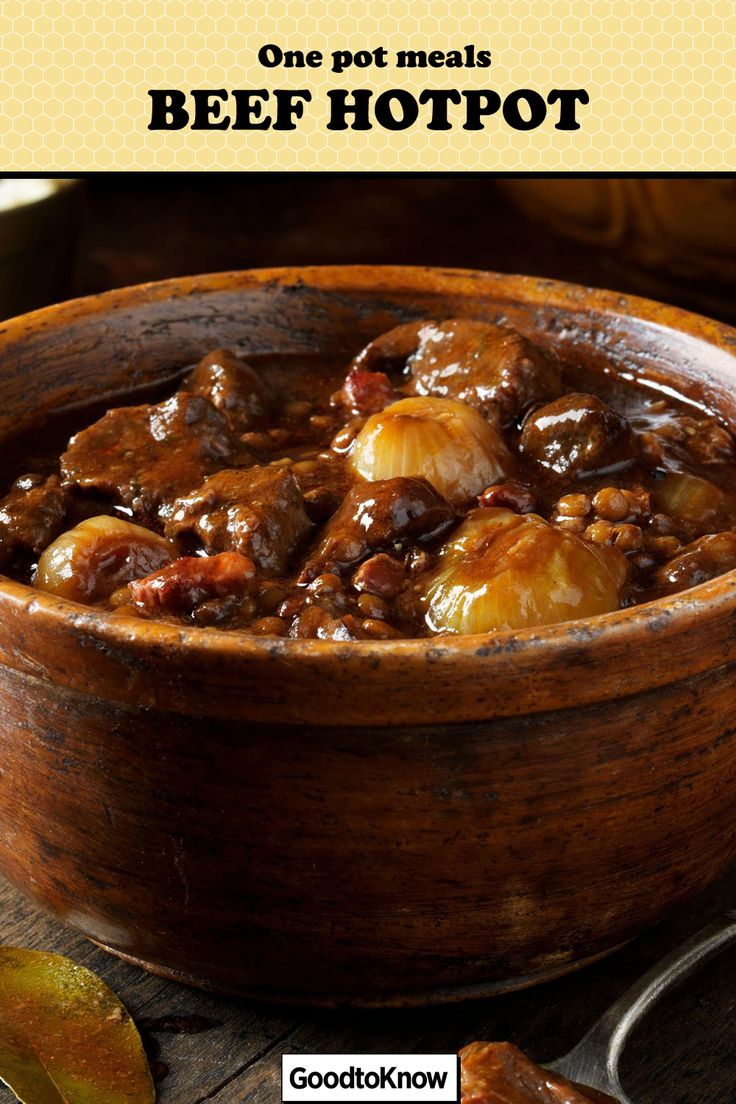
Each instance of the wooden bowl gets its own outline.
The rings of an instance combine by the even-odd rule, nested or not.
[[[591,961],[624,942],[711,880],[736,854],[736,746],[734,672],[736,653],[736,580],[734,572],[674,597],[600,617],[532,630],[442,641],[291,641],[120,619],[0,579],[0,870],[37,903],[115,953],[169,977],[220,990],[309,1003],[422,1003],[488,994],[540,981]],[[5,324],[0,335],[0,438],[61,404],[80,403],[164,377],[217,345],[237,345],[245,352],[350,353],[395,322],[425,316],[500,319],[590,365],[609,359],[632,376],[645,373],[707,403],[736,425],[736,331],[665,306],[548,281],[460,271],[355,267],[231,273],[142,286],[49,308]]]

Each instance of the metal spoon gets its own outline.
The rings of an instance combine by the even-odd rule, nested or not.
[[[689,976],[702,964],[736,941],[736,910],[726,913],[682,944],[654,966],[619,998],[614,1003],[570,1052],[555,1062],[547,1064],[547,1068],[569,1079],[611,1095],[622,1104],[633,1104],[620,1085],[619,1065],[629,1034],[661,996]]]

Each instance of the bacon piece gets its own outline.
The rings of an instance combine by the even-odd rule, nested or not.
[[[398,398],[398,394],[387,375],[382,372],[371,371],[357,367],[353,367],[346,378],[342,393],[343,401],[353,412],[363,414],[370,414],[379,412]]]
[[[225,552],[211,557],[182,557],[167,567],[130,584],[133,605],[148,612],[190,613],[205,601],[233,596],[246,596],[254,591],[255,577],[255,568],[252,560],[236,552]]]
[[[388,599],[396,597],[405,587],[407,578],[403,564],[385,553],[379,553],[364,562],[355,573],[352,580],[352,584],[356,590]]]
[[[533,512],[536,506],[536,499],[531,489],[523,484],[513,480],[509,480],[503,483],[491,485],[479,496],[479,506],[489,508],[508,508],[519,514]]]

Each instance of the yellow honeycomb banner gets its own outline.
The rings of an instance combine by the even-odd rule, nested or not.
[[[431,0],[409,5],[396,0],[102,0],[3,0],[0,42],[0,141],[3,171],[174,170],[490,170],[713,171],[733,169],[736,132],[736,19],[728,0],[506,0],[505,4],[470,0]],[[353,93],[367,89],[372,114],[382,93],[399,90],[404,99],[384,98],[383,107],[402,122],[418,107],[416,121],[402,129],[386,129],[374,119],[370,130],[330,130],[330,91]],[[398,50],[435,51],[434,60],[467,47],[491,52],[491,67],[397,68]],[[182,91],[188,124],[181,129],[151,130],[152,89]],[[308,90],[312,97],[291,130],[253,128],[252,123],[274,118],[275,92]],[[320,51],[326,60],[317,68],[263,67],[258,52],[269,43],[284,51]],[[561,104],[547,103],[554,90],[586,89],[590,103],[576,103],[577,129],[557,129]],[[227,90],[200,119],[231,121],[225,129],[193,129],[192,90]],[[331,51],[369,52],[385,49],[388,64],[333,72]],[[460,103],[445,97],[449,129],[428,129],[431,103],[419,101],[426,91],[460,93]],[[466,129],[468,103],[485,107],[480,129]],[[545,118],[529,130],[513,126],[514,119],[533,119],[537,109]],[[235,90],[241,90],[241,129],[234,128]],[[530,90],[531,100],[513,100],[518,90]]]

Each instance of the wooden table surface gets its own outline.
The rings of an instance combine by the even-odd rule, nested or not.
[[[278,178],[232,176],[147,178],[132,175],[90,181],[88,214],[78,268],[69,290],[79,294],[170,275],[270,264],[388,262],[449,264],[531,272],[634,290],[628,274],[612,269],[608,260],[518,219],[487,180]],[[736,869],[717,886],[672,918],[600,964],[533,990],[479,1002],[423,1010],[332,1013],[266,1006],[214,997],[154,978],[109,956],[33,908],[9,887],[0,883],[0,942],[60,952],[93,969],[119,994],[143,1030],[158,1079],[159,1104],[243,1104],[276,1104],[280,1099],[279,1064],[282,1051],[453,1051],[475,1038],[513,1040],[539,1059],[550,1059],[568,1050],[623,990],[675,944],[721,910],[736,904]],[[736,1104],[736,951],[725,954],[659,1007],[632,1040],[624,1065],[624,1084],[635,1104]],[[0,1102],[12,1101],[12,1094],[0,1089]]]
[[[0,942],[62,953],[96,972],[122,999],[141,1028],[157,1080],[159,1104],[277,1104],[280,1100],[280,1059],[282,1052],[451,1052],[473,1039],[511,1040],[542,1061],[566,1052],[615,998],[673,946],[719,912],[736,904],[736,869],[714,887],[671,918],[603,962],[536,989],[480,1001],[425,1009],[349,1012],[276,1007],[213,996],[158,979],[116,959],[36,910],[6,884],[0,884]],[[736,1104],[736,949],[725,953],[654,1010],[628,1046],[623,1068],[623,1083],[634,1104]],[[0,1087],[0,1104],[16,1099]]]

